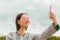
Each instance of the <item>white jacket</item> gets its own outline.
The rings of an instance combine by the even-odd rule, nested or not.
[[[53,25],[49,26],[42,34],[40,34],[35,35],[30,33],[25,33],[25,35],[23,36],[20,35],[15,32],[12,32],[7,35],[6,36],[6,40],[46,40],[57,31]]]

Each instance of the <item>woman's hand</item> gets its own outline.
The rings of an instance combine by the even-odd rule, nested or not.
[[[58,24],[55,14],[53,12],[50,12],[49,15],[50,18],[56,26]]]

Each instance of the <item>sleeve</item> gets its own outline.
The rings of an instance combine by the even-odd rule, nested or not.
[[[10,32],[7,36],[6,34],[6,40],[13,40],[13,36]]]
[[[59,26],[58,23],[55,27],[53,24],[47,28],[41,35],[39,34],[34,36],[34,40],[46,40],[52,35],[59,30]]]

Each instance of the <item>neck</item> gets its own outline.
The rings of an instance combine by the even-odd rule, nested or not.
[[[25,34],[25,28],[21,28],[18,30],[18,34],[23,35]]]

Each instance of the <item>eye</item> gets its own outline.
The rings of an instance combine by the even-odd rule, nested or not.
[[[26,18],[22,18],[22,20],[26,20]]]
[[[27,18],[21,18],[24,20],[29,20],[28,16]]]
[[[26,20],[26,18],[23,18],[23,20]]]

